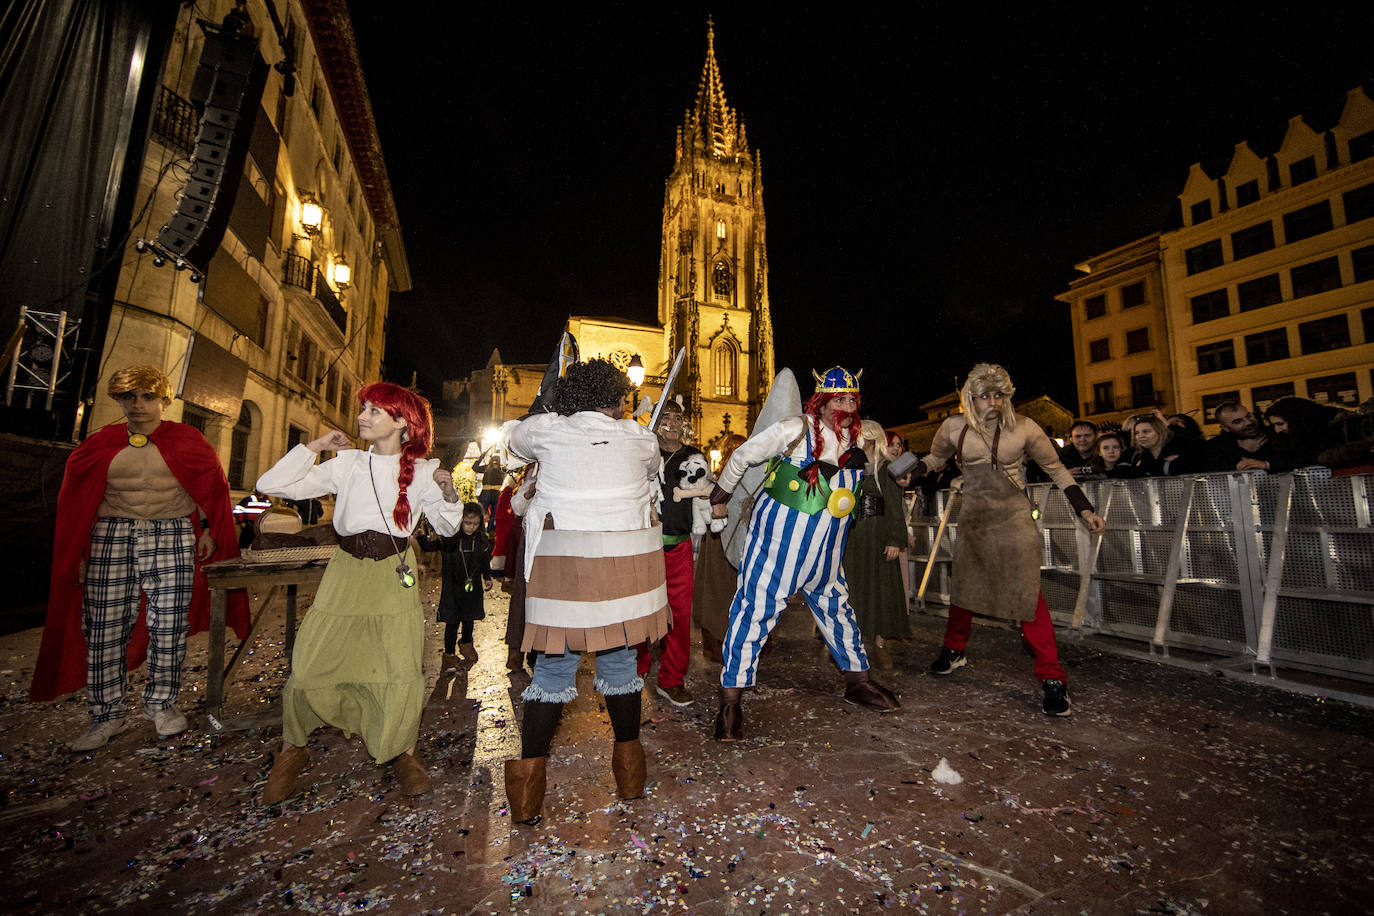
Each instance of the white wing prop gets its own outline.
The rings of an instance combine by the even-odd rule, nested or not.
[[[755,496],[761,488],[767,463],[761,463],[746,470],[740,482],[733,491],[727,507],[729,514],[725,529],[722,534],[726,556],[732,565],[739,568]],[[750,434],[765,429],[775,423],[802,414],[800,390],[791,369],[784,368],[777,375]]]

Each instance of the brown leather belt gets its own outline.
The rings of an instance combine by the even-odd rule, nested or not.
[[[340,547],[349,554],[360,559],[380,560],[403,553],[408,546],[408,538],[397,538],[376,530],[368,530],[358,534],[340,536]]]

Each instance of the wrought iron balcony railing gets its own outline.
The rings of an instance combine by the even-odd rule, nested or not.
[[[347,313],[337,295],[329,285],[316,265],[305,257],[287,252],[283,262],[283,282],[307,292],[321,307],[342,333],[347,333]]]

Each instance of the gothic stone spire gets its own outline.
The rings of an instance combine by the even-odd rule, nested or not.
[[[692,156],[694,151],[716,159],[749,158],[746,133],[736,111],[727,102],[719,67],[714,50],[714,22],[708,19],[708,42],[707,53],[699,81],[698,92],[693,107],[687,111],[680,133],[677,159]]]

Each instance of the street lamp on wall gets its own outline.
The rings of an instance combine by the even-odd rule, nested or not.
[[[331,278],[336,288],[341,291],[348,289],[351,282],[351,269],[343,255],[338,255],[335,259],[331,271]]]
[[[300,220],[302,229],[311,237],[321,232],[323,221],[323,206],[311,195],[307,193],[302,195]]]
[[[626,369],[626,374],[633,385],[637,388],[641,386],[645,377],[645,368],[639,355],[635,354],[631,359]]]

